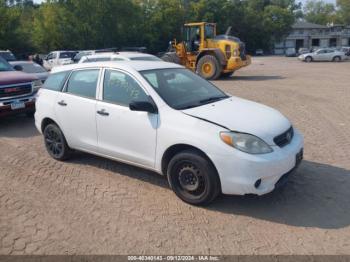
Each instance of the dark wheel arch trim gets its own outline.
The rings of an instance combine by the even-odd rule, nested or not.
[[[41,131],[44,132],[45,127],[50,124],[54,124],[58,126],[59,128],[59,126],[55,121],[50,118],[46,117],[48,118],[44,118],[41,123]]]
[[[215,170],[219,179],[220,191],[221,193],[221,182],[219,173],[215,165],[211,159],[201,150],[196,147],[186,144],[175,144],[166,149],[164,153],[163,154],[161,162],[161,170],[163,175],[166,175],[167,173],[168,166],[172,158],[177,154],[183,151],[189,150],[193,150],[197,152],[206,159],[208,160]]]

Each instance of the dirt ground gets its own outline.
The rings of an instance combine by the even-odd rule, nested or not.
[[[180,201],[168,187],[166,179],[154,173],[120,163],[81,153],[65,163],[52,160],[45,151],[42,138],[35,129],[33,119],[24,117],[0,119],[0,254],[227,254],[350,254],[350,62],[336,63],[301,63],[294,58],[272,57],[255,58],[252,65],[237,72],[233,78],[214,82],[221,88],[229,93],[263,103],[278,109],[289,118],[305,137],[305,160],[284,188],[262,197],[222,196],[208,207],[202,208],[190,206]]]

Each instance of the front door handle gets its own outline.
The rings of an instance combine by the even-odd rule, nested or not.
[[[102,110],[98,110],[97,113],[103,116],[107,116],[110,114],[104,110],[106,109],[100,109]]]
[[[67,102],[66,104],[64,100],[62,100],[57,103],[61,106],[67,106]]]

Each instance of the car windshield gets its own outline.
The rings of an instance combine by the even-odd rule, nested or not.
[[[14,70],[9,63],[2,58],[0,56],[0,71],[14,71]]]
[[[178,68],[180,69],[158,69],[142,71],[140,72],[145,79],[151,84],[154,89],[168,105],[175,109],[179,110],[191,108],[218,101],[230,97],[216,87],[214,85],[186,69]]]
[[[42,73],[47,72],[44,68],[39,65],[35,63],[22,63],[24,64],[20,64],[18,65],[22,66],[24,72],[29,73]]]
[[[59,56],[59,58],[73,58],[76,54],[76,52],[61,52]]]
[[[141,56],[139,57],[131,57],[130,60],[143,61],[163,61],[160,58],[151,56]]]

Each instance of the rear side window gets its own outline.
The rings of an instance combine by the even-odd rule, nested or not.
[[[67,84],[66,91],[67,92],[76,95],[95,99],[96,95],[96,90],[98,79],[100,69],[90,69],[88,70],[81,70],[73,72],[70,77]]]
[[[66,71],[64,72],[54,73],[50,74],[46,81],[45,82],[43,88],[56,91],[61,91],[65,81],[70,71]]]

